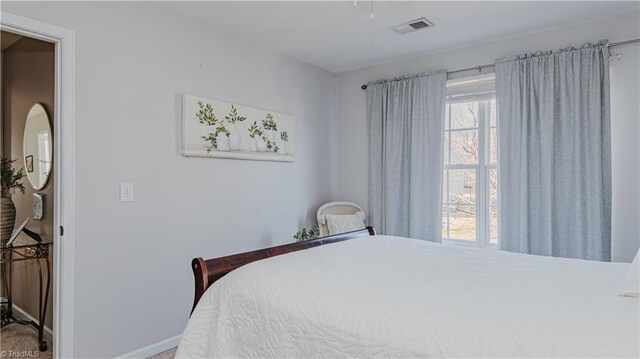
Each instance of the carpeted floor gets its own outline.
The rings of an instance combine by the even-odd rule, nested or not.
[[[48,350],[43,352],[39,351],[37,339],[38,334],[36,329],[30,325],[11,324],[11,325],[6,326],[0,330],[0,355],[4,358],[9,358],[13,357],[18,358],[27,358],[27,357],[43,359],[51,359],[53,355],[53,345],[51,340],[47,340]]]
[[[37,333],[36,329],[29,325],[12,324],[5,327],[0,330],[0,357],[4,358],[17,357],[26,358],[51,359],[53,355],[53,346],[50,339],[47,340],[49,348],[44,352],[40,352],[38,348],[37,337]],[[173,348],[149,357],[149,359],[174,359],[177,348]]]
[[[148,358],[149,359],[172,359],[176,356],[175,355],[177,348],[173,347],[175,348],[173,348],[157,354]]]

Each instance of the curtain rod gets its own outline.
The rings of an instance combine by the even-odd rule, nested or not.
[[[487,68],[493,67],[496,65],[494,64],[487,64],[483,65],[472,67],[457,70],[449,71],[448,70],[447,75],[464,72],[468,71],[475,70],[481,71],[482,69]],[[640,42],[640,39],[630,39],[632,40],[628,40],[611,43],[606,45],[608,48],[619,46]],[[361,86],[362,91],[367,89],[367,85],[365,84]]]

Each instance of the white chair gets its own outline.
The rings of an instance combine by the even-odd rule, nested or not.
[[[338,202],[331,202],[323,205],[318,209],[317,213],[317,217],[318,225],[320,233],[320,237],[328,236],[329,232],[325,218],[325,214],[341,215],[349,215],[354,214],[361,211],[365,212],[362,207],[354,203],[350,202],[345,202],[342,201]]]

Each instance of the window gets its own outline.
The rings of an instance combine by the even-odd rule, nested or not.
[[[494,76],[486,76],[449,81],[447,85],[447,99],[444,138],[443,204],[442,215],[442,232],[443,242],[488,247],[496,245],[498,236],[497,229],[497,157],[495,83]]]

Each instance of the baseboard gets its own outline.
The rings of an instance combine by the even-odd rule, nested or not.
[[[29,320],[39,324],[39,321],[24,310],[14,303],[12,303],[12,307],[15,312],[19,313],[19,315]],[[44,326],[45,339],[49,341],[51,341],[53,337],[53,330],[46,326]],[[3,296],[2,301],[7,300]]]
[[[138,359],[147,358],[154,355],[177,346],[182,335],[177,335],[177,336],[169,338],[154,344],[141,348],[117,357],[121,359],[128,358],[134,358]]]

